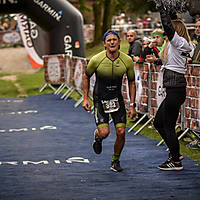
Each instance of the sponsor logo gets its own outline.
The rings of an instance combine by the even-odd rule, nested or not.
[[[27,17],[24,15],[19,15],[19,19],[22,27],[22,30],[25,36],[25,41],[28,48],[32,48],[34,46],[32,40],[30,36],[31,36],[30,29],[30,24]]]
[[[72,56],[73,55],[72,51],[71,47],[72,49],[72,39],[70,35],[66,35],[64,38],[65,53],[70,56]]]
[[[0,165],[10,165],[14,166],[21,165],[48,165],[50,162],[50,161],[46,160],[36,161],[27,160],[25,161],[20,161],[22,162],[16,161],[0,161]],[[80,157],[72,157],[65,160],[66,161],[56,160],[58,159],[51,161],[51,162],[51,163],[58,164],[66,164],[79,163],[83,163],[87,164],[91,162],[87,159]]]
[[[75,44],[75,48],[80,48],[80,44],[79,41],[76,41]]]
[[[18,2],[18,0],[0,0],[0,4],[7,4],[8,3],[13,4],[17,4]]]
[[[62,15],[62,11],[56,12],[58,11],[56,11],[52,8],[46,3],[43,2],[45,1],[38,0],[34,0],[34,4],[35,3],[39,6],[47,13],[59,22],[60,22]]]
[[[19,15],[20,20],[22,27],[23,32],[25,36],[25,39],[27,47],[32,48],[34,46],[32,40],[32,39],[36,39],[39,35],[37,27],[37,24],[28,19],[27,16],[23,15]]]

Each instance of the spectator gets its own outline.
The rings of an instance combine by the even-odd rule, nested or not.
[[[195,24],[195,35],[196,43],[196,47],[194,51],[194,54],[192,58],[192,63],[195,64],[200,63],[200,19],[198,19]]]
[[[158,59],[162,57],[162,54],[166,51],[165,46],[166,48],[166,44],[168,40],[167,36],[165,36],[164,31],[161,29],[155,29],[152,34],[153,40],[153,41],[150,45],[150,46],[148,47],[153,48],[153,53],[151,54],[146,54],[146,61],[150,63],[160,64],[162,63],[161,59]],[[163,50],[163,53],[162,52]]]
[[[164,31],[161,29],[156,29],[152,32],[152,36],[155,42],[156,46],[154,46],[156,51],[159,53],[160,53],[165,46],[166,44],[165,36],[164,35]]]
[[[160,20],[157,16],[155,19],[154,25],[153,23],[153,28],[156,29],[161,29],[162,27],[162,25]]]
[[[4,31],[4,28],[1,22],[0,23],[0,31]]]
[[[182,157],[180,154],[180,150],[179,141],[177,135],[175,131],[176,122],[179,114],[179,110],[181,106],[184,102],[186,97],[186,87],[187,83],[184,75],[185,75],[186,58],[188,53],[192,51],[193,47],[190,42],[191,40],[187,29],[183,21],[179,19],[174,19],[174,15],[172,15],[166,10],[162,4],[159,8],[162,24],[167,35],[169,41],[166,50],[163,62],[163,66],[164,71],[163,78],[163,87],[166,88],[166,96],[160,105],[157,111],[154,121],[154,126],[158,132],[159,132],[169,149],[169,156],[167,160],[162,164],[158,166],[159,169],[164,170],[182,170],[183,168],[181,161]]]
[[[141,18],[137,18],[136,26],[138,30],[139,29],[138,31],[137,29],[137,33],[140,35],[144,34],[143,33],[143,26],[142,19]]]
[[[136,57],[139,57],[141,53],[142,49],[142,42],[140,38],[138,38],[136,32],[133,30],[129,30],[127,34],[127,41],[129,42],[130,46],[129,45],[128,55],[132,57],[133,61],[137,61],[139,59]]]
[[[154,56],[155,54],[155,59],[158,58],[159,58],[158,51],[156,47],[156,45],[155,40],[145,37],[143,39],[143,50],[141,54],[140,59],[141,60],[144,62],[148,56]]]
[[[10,26],[9,22],[5,21],[2,26],[3,26],[3,27],[5,31],[8,30],[9,30]]]

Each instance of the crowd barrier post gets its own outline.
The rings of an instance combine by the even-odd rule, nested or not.
[[[74,90],[71,83],[72,81],[72,56],[68,55],[65,55],[65,82],[63,86],[58,93],[58,94],[62,92],[66,87],[67,89],[67,90],[61,97],[61,99],[67,100],[68,97],[72,94]]]
[[[142,64],[134,63],[135,80],[136,86],[136,100],[135,98],[136,105],[136,109],[137,113],[140,113],[144,115],[127,131],[130,132],[140,124],[140,123],[144,118],[148,117],[148,105],[149,85],[148,81],[150,76],[149,73],[149,65],[148,63]]]
[[[151,100],[152,93],[151,95],[152,83],[152,79],[151,64],[149,63],[145,63],[148,67],[148,73],[149,71],[148,76],[148,103],[147,101],[148,109],[148,114],[145,114],[149,117],[150,116],[150,118],[143,124],[145,125],[142,125],[140,129],[139,129],[133,134],[135,135],[139,134],[154,118],[155,117],[149,115],[150,112]]]

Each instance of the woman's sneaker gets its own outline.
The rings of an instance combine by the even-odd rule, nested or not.
[[[100,154],[102,151],[102,139],[99,138],[96,134],[96,129],[94,132],[94,141],[92,147],[93,145],[93,149],[96,154]]]
[[[116,160],[112,162],[111,165],[110,170],[111,170],[115,172],[119,172],[123,171],[123,168],[121,168],[120,163],[120,161],[118,160]]]
[[[176,162],[171,159],[168,159],[167,161],[157,167],[160,169],[163,170],[183,170],[183,167],[181,161]]]

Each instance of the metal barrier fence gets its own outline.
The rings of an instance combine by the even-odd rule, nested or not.
[[[73,91],[77,91],[81,97],[74,106],[77,107],[83,101],[83,97],[82,78],[87,66],[88,60],[84,58],[76,57],[72,57],[62,54],[64,55],[50,55],[44,56],[44,64],[45,72],[44,76],[45,80],[45,84],[41,87],[40,92],[47,86],[51,87],[55,91],[54,94],[60,94],[65,87],[67,90],[60,98],[66,100],[71,95]],[[162,86],[162,79],[163,73],[161,70],[161,66],[156,65],[147,63],[142,64],[134,63],[134,67],[136,82],[136,111],[144,115],[127,131],[130,132],[146,117],[149,119],[141,126],[141,128],[134,133],[136,135],[144,129],[154,118],[157,110],[160,104],[165,97],[165,90]],[[187,66],[186,78],[187,82],[186,95],[186,100],[180,111],[179,117],[177,121],[177,127],[179,126],[183,132],[179,137],[180,140],[186,133],[190,136],[191,132],[199,138],[200,126],[200,65],[193,65],[195,64]],[[124,76],[123,81],[122,88],[122,92],[126,106],[128,107],[129,103],[128,81],[126,76]],[[95,80],[95,75],[90,78],[90,87],[89,96],[92,100],[92,96]],[[61,85],[57,90],[51,85]],[[157,144],[158,146],[165,141],[162,141]]]

